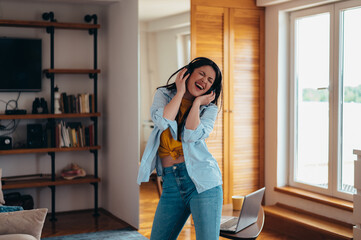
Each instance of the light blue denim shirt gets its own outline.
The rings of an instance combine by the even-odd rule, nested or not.
[[[198,193],[202,192],[222,184],[222,176],[217,161],[208,150],[205,141],[213,129],[214,124],[218,113],[218,107],[212,103],[208,105],[200,107],[200,123],[195,130],[186,129],[185,126],[182,135],[182,145],[185,162],[188,174],[194,183]],[[154,128],[150,135],[142,157],[141,164],[139,169],[137,182],[141,185],[141,182],[148,182],[150,175],[156,168],[158,176],[162,176],[163,170],[160,158],[158,154],[158,148],[160,144],[160,136],[163,131],[169,128],[173,138],[177,140],[177,122],[169,120],[163,117],[164,108],[176,94],[176,90],[172,91],[165,88],[160,88],[156,91],[151,109],[151,117],[154,123]]]

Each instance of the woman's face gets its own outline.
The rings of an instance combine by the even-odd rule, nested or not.
[[[194,97],[196,97],[200,96],[204,94],[210,89],[213,84],[215,80],[216,73],[212,67],[208,65],[205,65],[195,69],[189,78],[187,84],[187,89],[190,94]]]

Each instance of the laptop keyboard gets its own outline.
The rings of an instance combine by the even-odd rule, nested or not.
[[[232,227],[234,228],[238,221],[238,218],[234,217],[235,218],[230,218],[230,219],[223,223],[222,223],[220,228],[223,229],[231,229]]]

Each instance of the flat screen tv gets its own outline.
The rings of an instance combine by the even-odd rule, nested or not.
[[[0,92],[34,92],[41,91],[42,81],[42,44],[41,39],[6,38],[0,38]]]

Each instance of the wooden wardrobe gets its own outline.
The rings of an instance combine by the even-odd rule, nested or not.
[[[223,177],[224,203],[231,203],[232,195],[244,195],[264,186],[264,79],[264,9],[256,6],[256,0],[191,0],[191,52],[192,58],[199,57],[207,57],[212,59],[220,66],[223,76],[223,96],[220,110],[214,130],[207,140],[208,148],[217,160],[221,169]]]

